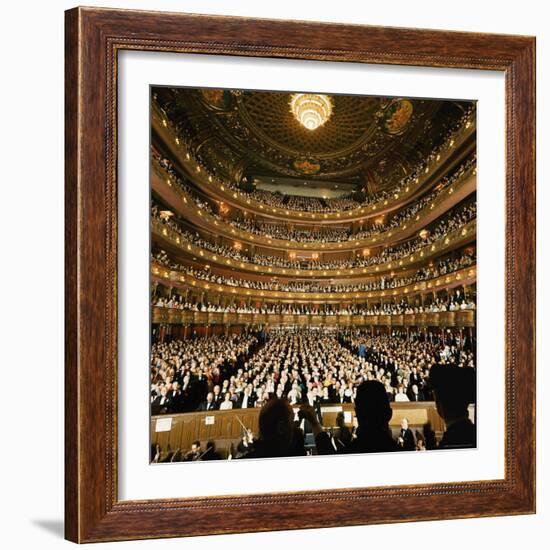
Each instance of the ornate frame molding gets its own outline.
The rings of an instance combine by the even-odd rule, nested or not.
[[[66,538],[76,542],[85,542],[286,529],[534,513],[535,505],[535,39],[531,37],[347,25],[90,8],[76,8],[66,12],[66,405]],[[142,501],[119,501],[117,494],[117,140],[117,52],[124,49],[322,60],[496,70],[505,72],[507,134],[506,205],[506,474],[503,480],[257,495]]]

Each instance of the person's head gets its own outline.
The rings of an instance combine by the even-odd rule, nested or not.
[[[216,395],[216,396],[220,394],[221,389],[219,385],[215,385],[213,389],[214,395]]]
[[[285,399],[274,397],[267,402],[260,412],[259,423],[260,438],[266,442],[276,446],[280,450],[289,448],[292,444],[294,432],[294,412],[288,401]]]
[[[197,440],[192,443],[191,450],[193,453],[197,453],[200,452],[200,446],[201,448],[200,441]]]
[[[467,418],[468,414],[468,405],[475,402],[476,393],[475,370],[469,367],[458,367],[438,364],[433,366],[430,371],[430,382],[433,388],[437,411],[442,418],[447,422],[458,419]]]
[[[212,402],[214,398],[214,394],[212,392],[208,392],[207,397],[207,402],[211,403]]]
[[[403,418],[401,421],[401,427],[403,430],[407,430],[409,425],[408,423],[408,419],[407,418]]]
[[[382,426],[386,427],[391,419],[393,412],[391,408],[385,387],[381,382],[374,380],[367,380],[358,386],[355,399],[355,407],[357,419],[359,426]]]
[[[231,397],[231,395],[228,391],[226,394],[225,392],[225,395],[224,399],[226,402],[230,401]]]

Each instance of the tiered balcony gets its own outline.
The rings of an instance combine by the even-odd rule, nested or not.
[[[410,237],[476,190],[476,170],[472,169],[450,187],[437,195],[432,202],[419,211],[413,218],[405,221],[399,226],[363,239],[346,240],[339,242],[304,242],[290,241],[268,236],[258,235],[232,225],[221,218],[213,215],[199,207],[192,196],[181,188],[161,167],[154,163],[152,167],[152,187],[180,216],[206,231],[216,233],[228,239],[241,241],[249,244],[282,250],[305,250],[319,252],[342,252],[390,244]]]
[[[467,310],[451,312],[435,312],[395,315],[366,315],[284,314],[238,313],[204,312],[186,311],[170,308],[153,307],[152,320],[154,324],[203,325],[256,325],[347,328],[370,327],[455,327],[460,328],[476,326],[476,310]]]
[[[151,219],[152,236],[158,241],[161,246],[171,245],[185,253],[198,257],[208,263],[230,268],[237,268],[243,272],[269,275],[327,278],[366,276],[380,275],[404,267],[413,267],[424,264],[432,258],[439,256],[475,240],[476,236],[476,221],[473,220],[441,239],[417,251],[398,260],[372,266],[319,270],[321,269],[298,269],[259,265],[249,261],[241,261],[225,257],[187,242],[177,231],[156,219]]]
[[[474,284],[476,279],[476,265],[437,278],[419,282],[392,289],[367,291],[347,292],[293,292],[281,290],[263,290],[219,284],[199,279],[187,274],[154,264],[152,264],[152,281],[161,285],[200,291],[209,294],[219,294],[229,297],[273,301],[288,303],[302,302],[317,303],[338,303],[344,301],[359,303],[372,299],[403,298],[421,293],[436,292],[458,286],[465,286]]]
[[[433,177],[468,140],[475,132],[475,114],[471,116],[460,129],[452,135],[438,155],[433,159],[424,172],[409,185],[391,197],[369,205],[361,205],[350,211],[316,213],[273,207],[252,198],[247,194],[233,188],[225,182],[219,180],[207,172],[193,156],[186,144],[177,135],[175,130],[157,105],[153,103],[152,124],[154,130],[175,157],[179,159],[184,171],[211,196],[241,210],[245,210],[288,222],[322,221],[326,223],[336,223],[344,221],[355,221],[393,211],[407,204]]]

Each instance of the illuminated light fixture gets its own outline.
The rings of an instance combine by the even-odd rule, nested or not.
[[[429,235],[429,231],[426,229],[424,229],[419,232],[419,236],[423,239],[426,239],[428,236]]]
[[[333,106],[331,98],[325,95],[315,94],[298,93],[291,96],[290,103],[290,111],[298,122],[308,130],[313,131],[325,124],[331,117],[333,110]]]
[[[160,218],[164,220],[167,220],[175,214],[169,210],[163,210],[159,212]]]

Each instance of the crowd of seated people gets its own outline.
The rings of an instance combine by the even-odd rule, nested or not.
[[[476,310],[475,301],[471,298],[453,296],[447,301],[437,299],[429,305],[410,305],[405,301],[398,303],[386,304],[368,307],[355,304],[351,305],[316,304],[312,305],[304,304],[285,304],[277,303],[260,306],[247,305],[243,303],[228,305],[212,304],[204,301],[200,302],[186,301],[183,296],[174,292],[170,297],[154,296],[152,300],[153,306],[157,307],[187,311],[221,313],[266,314],[322,315],[365,315],[369,316],[411,314],[434,312]]]
[[[259,222],[254,220],[244,218],[240,220],[236,219],[224,219],[225,222],[244,231],[260,236],[293,242],[317,242],[321,243],[338,242],[349,240],[351,235],[349,228],[343,227],[339,227],[325,226],[319,229],[301,229],[284,224]]]
[[[420,268],[415,274],[405,277],[396,277],[390,273],[389,277],[384,275],[372,281],[357,284],[335,285],[328,282],[295,282],[291,283],[271,282],[267,286],[249,286],[257,283],[253,281],[240,281],[235,285],[236,280],[216,276],[208,271],[198,270],[182,264],[171,262],[165,250],[160,250],[152,255],[152,261],[187,273],[201,279],[240,287],[276,290],[285,290],[299,292],[340,292],[371,291],[397,288],[451,273],[457,270],[472,266],[475,262],[475,254],[471,252],[464,253],[459,257],[451,257],[439,260],[431,265]]]
[[[419,236],[394,246],[385,248],[380,252],[375,255],[358,257],[338,263],[338,267],[367,267],[393,261],[414,253],[419,250],[447,236],[452,232],[461,228],[466,224],[476,218],[476,202],[460,205],[460,207],[447,213],[438,220],[429,226],[427,234],[423,236]],[[181,232],[178,222],[172,218],[168,218],[163,221],[183,236],[189,232]],[[329,269],[333,266],[325,264],[318,264],[316,266],[323,265],[325,269]]]
[[[440,334],[418,335],[408,338],[400,332],[375,336],[360,331],[348,333],[280,329],[267,335],[216,336],[166,342],[153,344],[151,352],[151,411],[155,414],[262,407],[271,395],[286,399],[292,404],[307,403],[318,410],[321,405],[336,403],[353,403],[356,399],[358,386],[365,380],[379,380],[383,385],[390,401],[420,401],[433,399],[432,389],[427,382],[432,364],[451,365],[462,368],[475,368],[475,358],[471,345],[455,336],[447,336],[443,339]]]
[[[425,169],[434,162],[464,125],[471,123],[471,116],[475,106],[466,111],[453,127],[448,130],[446,134],[441,136],[441,143],[417,165],[411,173],[390,189],[384,189],[372,194],[368,194],[363,201],[357,201],[350,195],[334,198],[321,199],[313,197],[301,197],[289,196],[258,189],[245,189],[236,183],[223,178],[222,183],[229,189],[243,193],[267,206],[292,210],[316,213],[323,213],[345,211],[368,206],[389,199],[395,195],[400,193],[409,186],[424,173]],[[154,159],[161,162],[161,166],[167,170],[177,180],[181,180],[171,162],[160,154],[157,150],[153,148],[152,155]],[[183,141],[187,141],[186,131],[184,127],[180,125],[177,131]],[[220,181],[220,179],[215,170],[210,175]],[[195,158],[196,162],[208,170],[199,159]]]
[[[235,227],[262,237],[273,238],[295,242],[317,242],[321,243],[340,242],[365,239],[373,235],[388,231],[399,226],[416,215],[448,187],[472,168],[475,164],[475,156],[462,164],[450,175],[442,179],[435,189],[416,200],[410,205],[400,210],[383,221],[378,222],[367,228],[354,233],[348,227],[337,227],[329,226],[318,229],[302,229],[278,223],[268,223],[242,217],[234,219],[220,216],[207,201],[199,197],[193,189],[178,177],[177,182],[183,191],[192,196],[197,206],[219,220]],[[163,167],[170,162],[163,158]],[[173,168],[168,172],[173,175]],[[300,197],[304,199],[310,198]]]
[[[476,427],[469,414],[469,405],[476,403],[475,370],[442,364],[432,366],[428,382],[433,392],[437,411],[445,423],[447,429],[438,443],[430,423],[412,429],[407,418],[403,416],[396,434],[390,427],[393,412],[388,394],[383,384],[378,380],[363,381],[358,385],[354,404],[355,418],[351,426],[345,422],[345,414],[341,411],[336,418],[336,427],[323,427],[322,418],[313,406],[308,403],[301,403],[297,415],[294,408],[287,399],[271,395],[261,410],[259,417],[259,432],[255,434],[243,425],[241,441],[231,444],[226,457],[217,451],[215,441],[207,441],[203,449],[199,440],[194,441],[189,451],[162,449],[157,443],[151,446],[151,462],[186,462],[207,460],[265,458],[313,455],[312,445],[306,445],[306,432],[314,435],[314,450],[316,454],[323,455],[411,451],[423,451],[435,449],[453,449],[476,448]]]
[[[428,268],[413,276],[400,278],[382,277],[376,281],[362,282],[352,282],[344,284],[335,284],[329,281],[305,280],[285,282],[274,279],[267,281],[235,278],[213,273],[210,268],[201,268],[170,263],[170,267],[197,279],[220,285],[246,289],[277,291],[284,291],[300,293],[332,293],[369,292],[375,290],[393,289],[427,279],[435,274]],[[163,253],[157,253],[153,258],[157,262]]]
[[[187,341],[173,341],[169,343],[157,343],[152,346],[151,353],[151,409],[153,414],[160,414],[168,412],[182,412],[199,409],[206,400],[207,394],[215,385],[216,409],[221,404],[222,396],[219,389],[227,387],[233,372],[242,368],[244,361],[257,346],[258,340],[254,335],[245,334],[241,335],[221,336],[209,338],[198,338]]]
[[[361,260],[355,259],[329,260],[321,261],[313,259],[293,259],[276,256],[256,254],[250,256],[236,248],[213,242],[201,237],[198,232],[193,233],[182,228],[174,222],[170,222],[169,218],[161,219],[158,206],[154,205],[152,209],[152,216],[175,229],[183,240],[203,249],[227,258],[243,262],[252,263],[256,265],[296,269],[302,268],[310,270],[337,269],[358,266]],[[471,265],[476,261],[472,254],[464,254],[460,260],[460,266],[453,260],[440,260],[448,263],[447,267],[438,268],[439,265],[430,269],[434,277],[455,271],[457,269]],[[158,258],[158,262],[168,265],[167,254],[161,253]],[[458,266],[454,269],[451,264]]]

